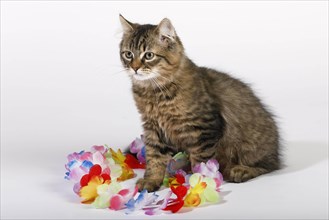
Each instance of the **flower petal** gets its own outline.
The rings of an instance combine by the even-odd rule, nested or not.
[[[201,180],[206,183],[208,189],[209,188],[216,189],[216,183],[214,179],[209,177],[205,177]]]
[[[182,186],[172,187],[171,186],[171,191],[176,195],[178,199],[183,199],[184,195],[185,196],[187,192],[187,188],[186,187],[181,185]]]
[[[145,169],[145,164],[143,164],[139,161],[132,155],[130,154],[126,154],[126,156],[125,163],[132,169]]]
[[[88,170],[93,166],[93,163],[92,162],[88,160],[84,160],[81,165],[80,167],[83,169]]]
[[[101,209],[108,208],[110,205],[110,196],[106,194],[102,195],[101,195],[97,197],[96,198],[92,204],[95,208],[103,208]]]
[[[195,173],[191,175],[189,179],[189,184],[192,186],[190,187],[195,187],[200,181],[202,177],[203,176],[199,173]]]
[[[169,210],[173,213],[175,213],[179,211],[183,206],[184,204],[184,200],[180,200],[173,203],[174,204],[169,205],[165,208],[162,210]]]
[[[110,147],[110,152],[114,161],[118,164],[124,164],[125,158],[125,157],[120,149],[119,148],[117,152],[116,152],[111,148]]]
[[[111,194],[113,195],[118,193],[122,188],[121,184],[115,181],[113,181],[109,186],[108,190],[110,194]]]
[[[94,153],[98,151],[99,152],[102,154],[105,154],[107,150],[107,148],[101,145],[99,146],[95,145],[91,147],[91,151]]]
[[[142,163],[146,163],[146,148],[144,145],[141,149],[141,151],[137,153],[137,157],[140,162]]]
[[[101,175],[102,171],[102,169],[100,165],[98,164],[96,164],[90,168],[89,174],[92,178],[92,176],[97,176]]]
[[[199,205],[201,203],[201,199],[199,195],[200,194],[194,193],[189,193],[186,197],[184,201],[185,201],[185,205],[188,206],[194,206],[194,207]]]
[[[206,188],[203,193],[207,201],[212,203],[216,203],[220,201],[220,197],[219,193],[215,190],[211,188]]]
[[[103,184],[103,180],[101,177],[97,176],[93,176],[88,183],[88,185],[81,188],[79,193],[80,195],[83,199],[82,203],[89,203],[93,202],[96,197],[98,196],[97,191],[97,187],[102,184]]]
[[[201,183],[198,183],[195,187],[191,188],[191,193],[196,194],[200,194],[204,191],[207,186],[208,185],[204,182],[199,182]]]
[[[143,139],[137,138],[129,145],[129,148],[131,153],[135,153],[135,154],[141,151],[141,150],[145,145],[143,141],[141,140]]]
[[[102,177],[104,181],[111,180],[111,177],[107,174],[103,173],[105,174],[101,174],[101,178]]]
[[[114,210],[119,210],[123,208],[124,206],[124,200],[122,196],[118,194],[117,194],[113,196],[112,197],[110,200],[110,208]]]
[[[181,174],[176,174],[175,176],[177,180],[178,183],[181,184],[185,183],[185,177]]]
[[[97,151],[93,154],[93,163],[96,164],[104,164],[105,158],[104,156],[101,152]]]
[[[80,182],[79,182],[75,184],[74,183],[73,191],[77,194],[79,195],[79,192],[81,188]]]
[[[87,186],[89,181],[90,181],[90,175],[89,174],[85,174],[84,177],[83,175],[80,181],[81,188],[82,187]]]

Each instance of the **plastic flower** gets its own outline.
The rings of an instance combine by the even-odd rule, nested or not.
[[[132,169],[125,163],[126,157],[125,157],[120,149],[116,152],[111,148],[110,149],[110,155],[106,155],[111,157],[115,163],[121,166],[122,170],[121,176],[118,179],[118,181],[123,181],[131,178],[134,177],[134,173],[133,169]]]
[[[109,156],[116,162],[116,163],[120,165],[124,163],[125,159],[125,157],[120,149],[116,150],[118,151],[116,153],[112,148],[108,149],[110,150],[109,154],[106,155]]]
[[[198,164],[192,168],[193,173],[199,173],[207,177],[214,178],[216,183],[216,188],[219,188],[223,180],[222,174],[219,171],[219,164],[217,160],[213,159],[209,160],[208,159],[207,163],[201,162],[203,163]]]
[[[138,160],[132,155],[130,154],[126,154],[126,155],[125,163],[132,169],[145,169],[146,165],[145,163],[142,163]]]
[[[201,195],[204,191],[207,186],[208,185],[204,182],[201,182],[202,178],[201,174],[195,173],[190,178],[190,185],[191,187],[188,194],[185,199],[185,205],[188,206],[198,206],[201,202]]]
[[[189,166],[189,161],[186,153],[180,152],[173,156],[173,157],[169,162],[167,166],[167,173],[171,176],[175,175],[178,170],[182,170],[183,169],[187,170]]]
[[[215,180],[215,178],[206,177],[200,174],[200,173],[196,173],[190,176],[189,182],[191,187],[188,195],[186,196],[185,201],[185,205],[188,206],[197,206],[206,202],[215,203],[219,202],[220,200],[220,196],[218,192],[217,184]]]
[[[110,208],[114,210],[119,210],[125,208],[126,203],[134,197],[138,191],[138,189],[136,185],[135,187],[128,189],[124,189],[120,190],[117,194],[113,195],[110,200]]]
[[[98,195],[92,204],[95,208],[109,208],[110,204],[110,200],[112,196],[118,193],[122,188],[122,186],[117,182],[113,181],[109,184],[104,184],[97,186],[97,193]]]
[[[204,177],[202,181],[205,182],[207,186],[201,195],[202,201],[203,199],[207,202],[214,203],[216,203],[220,201],[220,195],[218,192],[217,183],[214,178]]]
[[[169,178],[169,186],[171,187],[175,187],[183,185],[185,182],[185,178],[182,174],[178,173],[179,174],[174,174],[176,175],[172,178]]]
[[[131,153],[136,154],[137,154],[137,158],[140,163],[145,164],[146,162],[145,156],[146,157],[145,145],[142,139],[143,137],[140,138],[137,138],[128,146],[130,150]]]
[[[126,212],[128,214],[132,213],[135,211],[143,209],[144,207],[149,205],[153,203],[158,197],[158,195],[154,193],[152,194],[148,194],[147,190],[142,190],[135,201],[133,198],[129,200],[126,204],[127,209]]]
[[[174,199],[170,202],[167,205],[163,210],[169,210],[173,213],[175,213],[177,212],[183,207],[184,203],[184,198],[188,190],[187,189],[185,186],[181,185],[182,186],[173,187],[172,185],[171,190],[176,196],[176,199]]]
[[[93,166],[92,159],[92,154],[93,153],[89,152],[82,151],[78,153],[75,152],[71,154],[68,155],[68,163],[64,165],[67,171],[65,174],[65,178],[69,180],[72,180],[76,182],[80,180],[80,179],[84,174],[88,173],[90,168]]]
[[[110,175],[112,180],[116,180],[121,176],[123,171],[122,172],[122,168],[121,165],[115,163],[115,161],[111,158],[107,158],[108,168],[109,166],[110,171]]]
[[[109,170],[106,170],[108,167],[106,163],[104,155],[107,151],[107,150],[108,149],[103,146],[96,146],[96,145],[91,147],[91,151],[86,151],[88,152],[83,151],[79,152],[80,153],[75,152],[67,156],[68,162],[65,166],[67,170],[65,178],[69,180],[73,180],[74,182],[78,182],[81,178],[84,175],[89,172],[89,169],[95,164],[100,164],[102,167],[105,173],[109,173]],[[79,188],[79,187],[78,183],[74,188]]]
[[[159,214],[161,210],[163,210],[167,207],[170,200],[170,198],[172,194],[171,190],[170,192],[169,190],[168,192],[164,198],[164,199],[161,200],[156,203],[156,205],[149,207],[147,206],[142,209],[146,210],[145,213],[147,215],[152,215]]]
[[[220,200],[219,188],[224,179],[219,171],[219,163],[215,160],[210,160],[206,163],[200,163],[192,169],[193,174],[186,174],[191,172],[187,155],[181,152],[175,155],[168,164],[164,181],[164,185],[169,186],[171,190],[160,200],[158,200],[159,195],[149,193],[145,190],[139,194],[135,200],[134,198],[138,191],[136,186],[129,188],[123,188],[119,182],[134,177],[134,173],[133,169],[145,168],[145,145],[141,137],[135,140],[129,146],[131,153],[123,154],[120,149],[116,151],[106,146],[92,146],[89,152],[82,151],[78,153],[76,152],[68,155],[68,162],[65,166],[67,171],[65,177],[66,179],[75,181],[74,190],[82,199],[82,203],[91,203],[94,208],[109,208],[113,210],[117,210],[126,209],[126,213],[131,213],[140,210],[144,210],[146,215],[154,215],[165,211],[178,212],[183,206],[194,207],[201,205],[207,202],[215,203]]]
[[[90,168],[89,174],[84,175],[81,179],[80,182],[81,188],[79,192],[80,197],[84,198],[83,199],[82,203],[89,203],[93,202],[98,195],[97,191],[97,187],[100,185],[105,184],[109,184],[111,179],[109,175],[104,173],[102,175],[102,169],[100,165],[97,164]]]
[[[108,151],[108,148],[102,145],[95,145],[91,147],[91,151],[92,153],[99,152],[103,155]]]

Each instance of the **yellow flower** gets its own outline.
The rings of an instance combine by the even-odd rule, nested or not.
[[[134,177],[134,173],[133,169],[132,169],[127,165],[125,161],[126,159],[125,154],[124,156],[122,152],[120,149],[116,152],[111,148],[110,147],[110,152],[113,160],[114,160],[116,164],[120,165],[122,169],[122,173],[120,177],[119,176],[118,181],[123,181]]]
[[[190,206],[190,207],[194,206],[194,207],[198,206],[201,202],[201,198],[200,198],[199,194],[189,193],[186,197],[184,201],[184,205],[186,206]]]
[[[133,169],[132,169],[126,164],[121,164],[122,169],[122,173],[120,177],[119,176],[118,181],[123,181],[134,177],[134,173]]]
[[[100,176],[93,176],[88,183],[88,185],[81,188],[79,193],[80,195],[83,199],[82,203],[92,203],[98,195],[97,191],[97,187],[100,185],[105,184],[109,184],[110,182],[110,180],[103,181],[105,180]]]
[[[193,207],[200,205],[201,201],[202,201],[201,196],[201,195],[205,190],[207,186],[206,182],[201,182],[201,175],[197,174],[193,174],[190,178],[190,185],[191,187],[189,193],[186,197],[184,201],[184,205],[187,206],[195,206]]]
[[[110,147],[110,152],[113,159],[116,163],[121,165],[125,163],[125,161],[126,157],[125,157],[120,149],[116,152],[111,148]]]

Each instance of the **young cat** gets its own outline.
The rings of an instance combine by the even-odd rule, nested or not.
[[[199,67],[195,64],[185,55],[182,43],[170,21],[166,18],[161,21],[159,25],[142,25],[130,22],[120,15],[120,20],[124,32],[120,47],[120,56],[123,65],[131,77],[133,95],[138,109],[142,117],[146,149],[146,169],[144,177],[137,182],[139,190],[147,189],[149,192],[157,190],[162,184],[167,164],[170,158],[179,151],[187,152],[192,166],[198,163],[214,158],[219,161],[220,169],[226,181],[239,183],[280,168],[279,148],[279,136],[276,124],[271,114],[246,84],[228,75],[209,68]]]

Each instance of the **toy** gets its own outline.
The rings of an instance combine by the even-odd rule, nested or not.
[[[90,204],[96,208],[108,208],[114,210],[120,210],[124,209],[126,214],[130,214],[141,210],[148,215],[153,215],[168,211],[175,213],[179,211],[183,206],[190,207],[196,207],[208,203],[217,203],[221,200],[219,190],[223,179],[219,170],[219,163],[215,160],[210,160],[206,163],[201,163],[192,168],[192,173],[188,170],[189,164],[187,155],[182,152],[176,154],[168,164],[166,175],[162,186],[169,187],[167,194],[161,200],[157,192],[149,193],[145,190],[138,194],[136,185],[124,189],[121,183],[135,176],[134,169],[145,169],[145,145],[142,137],[134,140],[129,146],[130,153],[123,154],[121,150],[116,151],[106,146],[92,146],[90,151],[82,151],[78,153],[73,153],[68,155],[68,162],[65,166],[66,170],[65,178],[74,182],[73,191],[82,198],[82,203],[86,204]]]

